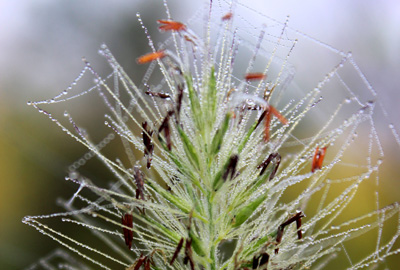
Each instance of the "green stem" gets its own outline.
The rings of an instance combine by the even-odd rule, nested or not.
[[[211,258],[210,269],[212,270],[216,270],[215,253],[215,244],[214,240],[215,236],[214,237],[215,232],[214,229],[213,210],[213,197],[212,195],[213,191],[210,191],[208,195],[209,221],[210,241],[211,246],[210,247],[210,260]]]

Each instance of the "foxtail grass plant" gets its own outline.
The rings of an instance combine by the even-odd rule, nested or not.
[[[118,63],[106,45],[101,46],[100,52],[111,68],[111,74],[102,77],[85,58],[85,68],[71,86],[53,99],[28,103],[49,118],[66,133],[90,151],[69,167],[69,174],[65,179],[77,184],[77,192],[68,200],[58,202],[67,211],[55,214],[25,217],[23,221],[56,241],[83,261],[79,263],[64,251],[57,251],[31,268],[50,267],[65,269],[222,269],[320,269],[336,264],[337,258],[345,262],[338,267],[357,269],[379,266],[389,256],[399,252],[396,241],[400,233],[396,230],[388,240],[382,236],[385,222],[399,213],[399,205],[395,203],[368,213],[344,220],[342,216],[350,208],[363,182],[375,177],[382,162],[383,154],[373,120],[376,101],[363,101],[354,86],[347,84],[342,76],[351,70],[364,87],[373,91],[355,63],[350,53],[344,53],[289,28],[288,22],[280,23],[268,17],[262,17],[269,26],[253,27],[250,18],[240,16],[241,4],[219,2],[210,4],[205,16],[203,31],[195,30],[195,19],[186,23],[175,21],[167,8],[166,18],[154,21],[168,41],[155,45],[139,15],[138,19],[148,39],[149,53],[137,58],[137,65],[148,68],[140,85],[135,83]],[[93,141],[89,133],[77,124],[68,110],[59,118],[41,107],[73,101],[96,92],[107,108],[105,125],[110,133],[101,140]],[[295,68],[289,62],[300,41],[290,35],[295,34],[338,56],[339,60],[315,80],[314,88],[303,88],[292,80]],[[112,185],[86,177],[79,170],[93,158],[97,158],[112,174]],[[373,250],[355,261],[351,256],[347,244],[369,233],[376,234]],[[70,236],[60,228],[55,229],[47,223],[54,219],[61,220],[65,226],[72,226],[99,239],[93,242]],[[369,146],[364,165],[354,165],[345,156],[361,144]],[[120,141],[126,155],[118,158],[106,154],[105,147]],[[86,76],[94,79],[93,86],[74,94],[77,84]],[[368,140],[357,142],[359,130],[367,130]],[[340,96],[330,93],[333,84],[347,94]],[[261,30],[257,36],[247,37],[249,28]],[[320,106],[325,97],[330,102]]]

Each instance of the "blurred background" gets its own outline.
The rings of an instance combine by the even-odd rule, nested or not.
[[[134,81],[140,81],[144,70],[137,70],[136,58],[149,50],[143,31],[137,21],[136,13],[140,12],[153,37],[162,40],[154,20],[167,17],[161,0],[111,1],[96,0],[80,1],[21,0],[17,1],[1,0],[0,5],[0,222],[0,269],[23,269],[55,248],[58,244],[20,222],[25,215],[36,215],[61,211],[54,204],[58,197],[66,197],[75,191],[73,186],[63,180],[68,166],[82,155],[82,148],[33,108],[26,105],[27,101],[47,99],[54,96],[67,87],[83,68],[82,55],[90,60],[93,66],[103,66],[105,61],[96,54],[102,43],[106,43],[124,68]],[[307,34],[344,51],[352,51],[355,59],[379,95],[395,126],[400,129],[399,115],[400,55],[400,2],[396,0],[350,0],[306,0],[302,1],[290,0],[279,1],[255,0],[247,5],[282,22],[290,15],[289,25]],[[173,17],[183,21],[189,18],[196,9],[205,7],[201,1],[187,1],[169,0],[169,4]],[[399,171],[386,171],[389,180],[382,192],[389,202],[400,201]],[[386,158],[394,164],[399,162],[399,149],[388,132],[386,141],[392,150]],[[96,115],[95,108],[88,106],[82,109],[82,125],[102,116]]]

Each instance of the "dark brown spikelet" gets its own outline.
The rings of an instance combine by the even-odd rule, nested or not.
[[[168,112],[161,125],[158,131],[160,134],[163,130],[164,131],[164,135],[166,140],[166,144],[169,151],[170,150],[172,149],[172,145],[171,141],[169,125],[169,120],[170,116],[174,114],[174,111],[168,111]]]
[[[302,238],[302,234],[300,230],[301,222],[301,218],[304,217],[303,213],[300,211],[298,212],[283,223],[278,227],[277,235],[276,239],[276,243],[278,244],[281,242],[283,234],[285,227],[296,221],[297,229],[298,239],[301,239]],[[275,251],[276,254],[278,254],[279,248],[276,248]],[[299,230],[300,232],[300,234],[299,235]],[[299,220],[300,222],[300,223],[298,222]]]
[[[133,236],[133,217],[132,215],[127,213],[122,218],[122,225],[123,225],[132,229],[124,228],[123,227],[123,231],[125,242],[125,243],[128,247],[129,251],[130,250],[132,246]]]
[[[181,239],[178,244],[176,249],[170,262],[170,264],[171,266],[177,257],[179,253],[182,248],[184,240],[184,238],[181,238]]]
[[[183,94],[183,87],[182,85],[178,85],[178,90],[176,104],[176,116],[178,120],[179,118],[182,102]]]
[[[194,270],[194,263],[191,245],[192,243],[192,239],[190,238],[188,239],[186,239],[185,252],[184,264],[186,265],[189,262],[191,269],[192,270]]]
[[[143,132],[142,133],[143,142],[145,146],[144,154],[147,159],[147,168],[150,169],[151,165],[152,158],[152,154],[154,149],[154,145],[153,145],[151,137],[153,133],[153,132],[148,126],[147,122],[146,121],[142,123]]]
[[[144,263],[144,270],[150,270],[151,268],[151,259],[147,257],[146,258],[146,259]]]
[[[261,163],[261,164],[257,166],[257,169],[260,169],[261,167],[260,175],[262,175],[265,171],[269,165],[271,161],[279,155],[278,153],[271,153],[267,158],[266,160]]]
[[[276,165],[269,178],[269,181],[271,181],[275,176],[280,164],[281,160],[281,156],[278,154],[275,158]]]
[[[298,212],[294,215],[291,217],[286,221],[279,226],[287,227],[285,226],[289,225],[297,220],[303,218],[301,217],[305,217],[304,216],[300,210],[299,212]]]
[[[283,228],[281,224],[278,228],[276,240],[276,243],[277,245],[281,243],[282,237],[283,237],[284,227]],[[275,250],[275,254],[278,254],[279,250],[279,248],[276,248]]]
[[[136,193],[136,197],[142,199],[140,200],[145,200],[144,193],[144,185],[143,174],[141,170],[139,168],[135,167],[134,172],[135,170],[135,174],[134,177],[137,188]]]
[[[225,182],[228,177],[230,173],[231,180],[234,176],[235,176],[237,163],[238,161],[238,155],[232,155],[230,158],[229,163],[226,170],[223,175],[222,177]]]
[[[296,220],[296,224],[297,230],[298,239],[302,239],[302,232],[301,227],[302,221],[301,223],[301,218],[300,218]]]
[[[268,253],[265,253],[261,254],[260,262],[260,266],[261,266],[268,263],[269,259],[269,257],[270,257]]]
[[[145,261],[147,257],[142,254],[141,255],[138,259],[137,259],[134,270],[139,270],[139,269],[141,266]]]
[[[257,122],[256,127],[257,128],[262,121],[264,119],[267,112],[267,110],[264,110],[262,114],[260,116]]]
[[[258,256],[254,256],[253,259],[252,265],[252,269],[257,269],[259,267],[263,266],[263,265],[268,263],[270,257],[268,253],[263,253]],[[263,268],[266,269],[268,268]]]
[[[146,94],[153,97],[157,97],[163,99],[170,99],[170,95],[166,93],[161,93],[161,92],[159,93],[150,91],[146,91],[145,94]]]

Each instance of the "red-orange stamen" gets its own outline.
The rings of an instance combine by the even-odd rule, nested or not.
[[[255,80],[261,80],[266,78],[266,75],[262,73],[248,73],[245,75],[245,79],[246,81]]]
[[[265,115],[264,122],[265,120],[264,125],[265,123],[264,132],[264,139],[267,143],[269,141],[270,137],[270,129],[271,115],[270,110],[268,110]]]
[[[265,123],[264,132],[264,139],[266,142],[269,141],[270,137],[270,130],[271,114],[272,114],[276,117],[277,117],[280,122],[285,125],[289,123],[288,122],[286,118],[282,115],[280,113],[277,109],[270,105],[269,106],[269,107],[266,111],[264,118],[264,125]]]
[[[166,56],[164,50],[160,50],[162,51],[158,51],[146,54],[137,58],[137,62],[138,64],[142,64],[150,62],[155,60],[160,59]]]
[[[164,31],[179,31],[186,30],[186,26],[182,23],[170,20],[158,20],[157,22],[161,24],[163,24],[159,26],[159,30]]]
[[[269,111],[276,117],[277,117],[280,122],[285,125],[289,123],[288,122],[286,118],[281,114],[280,113],[277,109],[272,106],[269,106]]]
[[[322,164],[325,156],[327,147],[326,147],[319,149],[319,147],[317,147],[314,155],[312,163],[312,167],[311,171],[312,173],[316,170],[318,170],[322,168]]]
[[[230,12],[228,13],[221,18],[223,21],[230,20],[232,18],[233,14]]]

